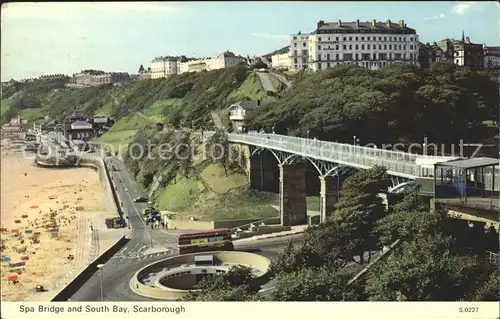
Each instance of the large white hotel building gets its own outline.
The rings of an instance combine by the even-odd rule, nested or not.
[[[273,61],[280,65],[274,67],[285,68],[285,64],[290,65],[286,68],[295,71],[308,69],[314,71],[328,68],[341,64],[354,64],[371,69],[378,69],[390,63],[402,62],[418,65],[419,40],[415,30],[407,27],[403,19],[396,23],[390,21],[378,22],[374,20],[362,23],[358,20],[351,22],[345,22],[341,21],[325,23],[324,21],[318,21],[316,30],[309,34],[295,34],[291,36],[290,52],[286,53],[289,57],[289,63],[284,63],[285,54],[280,57],[274,57]]]

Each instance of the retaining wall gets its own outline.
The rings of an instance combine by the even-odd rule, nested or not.
[[[169,223],[170,228],[182,229],[199,230],[210,230],[222,228],[234,228],[263,220],[262,218],[255,218],[253,219],[225,220],[213,221],[200,221],[178,220],[172,219]],[[279,224],[279,217],[274,219],[270,219],[265,221],[266,225],[270,224],[272,225]]]
[[[82,155],[79,162],[79,166],[88,167],[95,169],[98,173],[100,182],[104,189],[105,193],[106,207],[109,212],[117,216],[121,216],[121,211],[117,203],[117,198],[114,190],[111,185],[109,173],[103,159],[100,157],[93,155]]]
[[[94,274],[98,270],[97,265],[106,263],[109,259],[123,247],[129,240],[125,235],[116,242],[108,247],[101,255],[96,258],[81,272],[74,277],[70,282],[70,283],[60,290],[57,294],[51,301],[55,302],[66,301],[82,287]]]

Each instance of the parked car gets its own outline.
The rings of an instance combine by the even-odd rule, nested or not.
[[[143,197],[144,196],[140,196],[136,198],[133,201],[137,203],[142,203],[147,202],[147,198]]]

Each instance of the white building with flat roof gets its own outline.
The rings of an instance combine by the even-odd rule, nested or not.
[[[179,74],[180,58],[167,56],[168,57],[157,57],[151,61],[151,79],[165,78],[171,75],[175,74]]]
[[[271,56],[271,64],[272,68],[280,70],[289,70],[291,67],[291,61],[290,52],[287,52],[282,54],[278,54]]]
[[[179,73],[208,71],[226,68],[237,66],[245,60],[242,56],[237,56],[231,52],[227,51],[220,54],[213,58],[194,60],[189,61],[180,63]]]
[[[290,56],[291,60],[291,70],[297,71],[307,69],[315,71],[332,67],[343,64],[356,65],[370,69],[377,69],[391,63],[405,63],[418,65],[419,40],[416,31],[408,27],[403,20],[393,24],[389,19],[385,22],[378,22],[374,19],[363,23],[358,20],[352,22],[346,22],[339,20],[335,22],[318,21],[316,30],[309,34],[296,34],[291,36]]]

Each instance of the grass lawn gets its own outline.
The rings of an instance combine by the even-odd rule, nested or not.
[[[152,120],[152,121],[157,122],[165,122],[165,116],[166,110],[170,107],[177,106],[181,104],[182,103],[182,99],[169,99],[165,100],[159,100],[153,103],[144,113],[144,115]]]
[[[210,164],[202,170],[200,174],[203,179],[207,184],[208,187],[214,192],[218,194],[223,194],[227,192],[232,189],[242,187],[248,184],[248,179],[245,175],[238,172],[232,171],[228,171],[228,175],[226,178],[224,170],[221,166],[214,164]]]
[[[168,210],[178,212],[183,211],[197,202],[201,194],[205,189],[203,183],[194,179],[187,179],[184,177],[177,177],[177,179],[173,181],[165,188],[161,190],[155,200],[155,204],[162,210]]]
[[[29,109],[24,109],[19,111],[19,115],[24,119],[29,121],[30,123],[41,119],[43,120],[45,115],[46,115],[50,114],[48,110],[43,108],[27,108]]]
[[[122,151],[132,140],[134,136],[137,132],[137,130],[130,130],[114,131],[110,130],[110,131],[99,137],[94,141],[107,143],[111,144],[113,149],[109,151]]]
[[[196,202],[195,204],[183,213],[189,216],[195,216],[202,220],[210,221],[211,220],[228,220],[254,218],[259,218],[276,217],[280,214],[270,204],[276,200],[277,195],[275,194],[258,192],[253,190],[249,190],[245,186],[237,189],[233,189],[224,195],[217,195],[212,193]]]
[[[252,72],[248,75],[246,79],[238,89],[234,91],[228,96],[228,100],[241,100],[246,99],[257,100],[259,99],[265,102],[266,101],[274,100],[275,97],[268,96],[266,92],[262,88],[259,78],[257,74]]]

